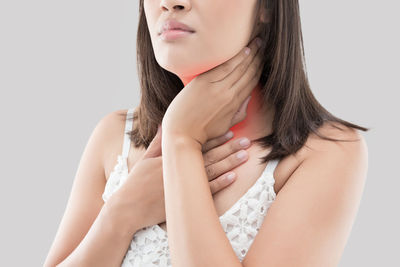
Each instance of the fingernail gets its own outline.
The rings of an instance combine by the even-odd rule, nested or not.
[[[242,138],[239,143],[241,146],[245,147],[249,145],[250,143],[249,139],[245,138]]]
[[[226,178],[228,181],[232,181],[234,179],[235,175],[235,173],[230,173],[230,174],[226,176]]]
[[[260,39],[258,36],[256,40],[258,47],[261,47],[262,43],[261,37]]]
[[[231,139],[229,138],[233,137],[233,133],[230,129],[230,131],[228,131],[225,135],[226,138]]]
[[[251,49],[247,47],[245,49],[245,54],[248,55],[250,54],[250,51]]]
[[[248,98],[247,97],[245,101],[246,105],[246,109],[247,111],[247,107],[249,102],[251,98],[251,94]]]
[[[241,151],[236,155],[238,159],[242,159],[245,158],[245,157],[247,153],[246,151]]]

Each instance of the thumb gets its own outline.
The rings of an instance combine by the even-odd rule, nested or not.
[[[242,104],[240,108],[239,107],[239,112],[246,112],[247,110],[248,105],[250,100],[252,96],[250,96],[252,95],[248,96]]]
[[[161,147],[162,143],[162,128],[159,124],[157,132],[155,136],[149,145],[147,149],[142,158],[142,159],[147,158],[157,157],[162,155]]]
[[[251,94],[250,96],[248,96],[237,111],[232,119],[232,126],[242,121],[244,119],[243,117],[245,113],[246,115],[248,105],[251,98]]]

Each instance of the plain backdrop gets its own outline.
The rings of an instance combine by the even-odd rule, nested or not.
[[[67,1],[41,0],[0,0],[0,105],[1,127],[0,151],[1,175],[0,266],[42,266],[64,211],[81,154],[94,127],[101,118],[112,111],[136,106],[139,102],[139,86],[136,67],[136,36],[138,16],[138,1],[71,0]],[[368,176],[358,214],[340,263],[340,267],[365,266],[400,266],[399,251],[399,162],[398,120],[399,108],[399,22],[396,18],[399,8],[396,1],[343,0],[335,1],[304,0],[300,3],[307,68],[313,92],[322,105],[338,117],[371,128],[370,132],[364,133],[369,148],[369,165]]]

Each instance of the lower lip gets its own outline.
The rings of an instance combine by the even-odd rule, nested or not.
[[[160,35],[162,40],[164,40],[168,41],[177,39],[182,37],[187,36],[193,33],[193,32],[181,30],[169,30],[165,31]]]

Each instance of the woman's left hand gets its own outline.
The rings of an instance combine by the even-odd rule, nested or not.
[[[246,48],[241,50],[237,55],[220,65],[196,77],[182,89],[169,106],[164,116],[162,123],[163,133],[183,137],[190,138],[198,142],[202,146],[208,140],[222,135],[228,131],[231,127],[245,119],[247,106],[250,99],[250,94],[259,81],[262,69],[259,48],[255,39],[250,45],[250,51],[249,56],[244,52]]]

